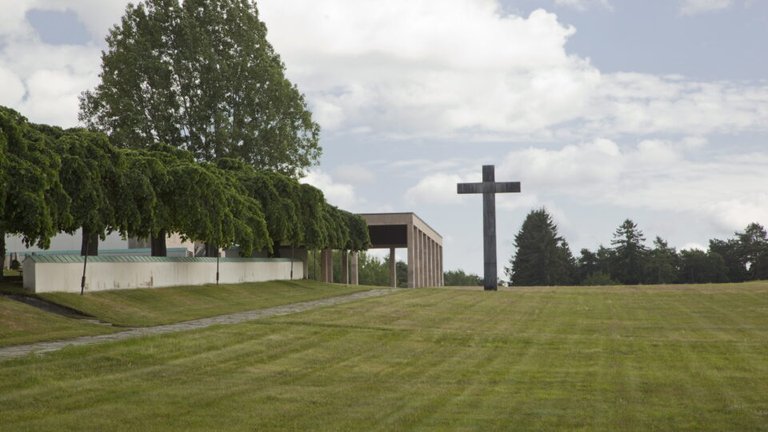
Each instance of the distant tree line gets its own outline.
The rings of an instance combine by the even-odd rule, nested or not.
[[[614,232],[610,247],[599,246],[596,250],[582,249],[578,258],[573,256],[566,240],[560,235],[552,218],[544,208],[529,212],[515,240],[516,253],[511,258],[505,270],[511,284],[518,286],[563,285],[658,284],[736,282],[768,279],[768,235],[764,227],[757,223],[749,224],[743,232],[737,232],[728,240],[711,239],[707,251],[694,249],[678,251],[660,237],[655,237],[651,247],[647,246],[644,234],[632,220],[626,219]]]
[[[98,239],[114,231],[126,236],[152,239],[152,255],[165,256],[165,240],[168,233],[180,233],[183,238],[207,243],[215,249],[237,245],[244,256],[258,250],[274,251],[276,245],[362,250],[369,246],[367,225],[362,218],[328,204],[320,190],[281,173],[257,169],[237,159],[220,158],[209,161],[196,160],[192,152],[156,142],[141,148],[120,148],[113,145],[105,134],[84,129],[63,129],[54,126],[34,124],[12,109],[0,106],[0,256],[5,256],[5,234],[19,235],[27,246],[49,247],[51,238],[60,232],[71,233],[82,228],[82,254],[98,254]]]

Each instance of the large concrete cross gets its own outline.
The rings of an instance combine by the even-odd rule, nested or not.
[[[494,165],[484,165],[482,168],[482,183],[461,183],[457,184],[457,190],[458,194],[483,194],[483,220],[484,242],[484,289],[487,291],[497,289],[497,268],[495,198],[495,193],[519,193],[521,189],[519,182],[495,182],[495,169]]]

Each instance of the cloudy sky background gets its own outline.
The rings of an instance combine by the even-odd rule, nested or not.
[[[456,182],[479,181],[481,164],[495,164],[497,181],[521,181],[523,193],[497,196],[499,263],[505,263],[514,252],[513,239],[528,211],[545,205],[574,251],[610,244],[613,232],[627,217],[636,221],[649,240],[658,235],[680,249],[706,245],[710,238],[726,238],[752,221],[768,225],[768,60],[768,2],[753,0],[386,0],[262,0],[257,2],[271,41],[284,60],[288,75],[306,96],[315,117],[322,127],[323,161],[305,179],[324,190],[329,202],[355,212],[414,211],[444,236],[446,268],[482,272],[481,197],[456,194]],[[0,0],[0,104],[16,108],[34,122],[77,126],[77,95],[97,85],[104,36],[123,14],[126,0]]]

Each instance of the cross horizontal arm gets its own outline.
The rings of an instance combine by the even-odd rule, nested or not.
[[[499,193],[519,193],[521,190],[520,182],[483,182],[481,183],[461,183],[457,184],[457,193],[461,194]]]

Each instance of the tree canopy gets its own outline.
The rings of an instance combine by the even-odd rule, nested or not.
[[[510,261],[510,266],[505,269],[512,285],[521,286],[554,285],[568,285],[575,282],[576,270],[575,261],[565,240],[558,235],[557,227],[546,210],[542,208],[530,212],[527,216],[520,231],[515,237],[516,254]]]
[[[642,282],[647,249],[643,243],[645,239],[642,232],[632,220],[627,219],[617,229],[611,242],[614,247],[615,255],[615,259],[613,269],[616,278],[626,284],[638,284]]]
[[[248,0],[146,0],[135,5],[129,3],[120,23],[111,29],[106,41],[108,46],[102,57],[101,81],[94,90],[83,92],[80,101],[80,119],[88,126],[109,134],[114,144],[120,147],[142,148],[156,142],[163,142],[192,152],[196,159],[211,161],[223,157],[240,159],[256,168],[297,176],[306,168],[317,163],[321,152],[318,142],[319,126],[313,121],[302,94],[285,76],[285,68],[279,56],[267,40],[267,27],[260,20],[255,2]]]
[[[165,144],[154,144],[138,149],[115,148],[104,133],[80,129],[65,130],[52,126],[31,124],[22,115],[11,109],[0,107],[0,185],[6,184],[0,190],[0,240],[6,233],[20,235],[26,244],[47,248],[51,238],[59,232],[72,232],[82,227],[85,240],[115,231],[125,236],[152,238],[155,255],[155,239],[162,243],[159,254],[163,254],[166,233],[176,232],[186,239],[204,242],[215,247],[237,246],[244,256],[258,250],[271,250],[274,245],[284,245],[355,250],[365,250],[370,244],[366,222],[362,218],[328,204],[321,191],[284,174],[258,170],[238,159],[221,159],[216,163],[196,161],[192,153]],[[95,245],[87,251],[96,254]]]
[[[27,246],[33,244],[46,249],[50,244],[50,238],[71,222],[70,205],[71,199],[65,192],[59,177],[62,163],[49,138],[38,130],[37,125],[30,124],[25,117],[11,109],[0,106],[0,143],[2,170],[0,177],[5,184],[0,195],[2,199],[0,225],[0,234],[3,257],[5,253],[4,239],[6,234],[19,234]]]

